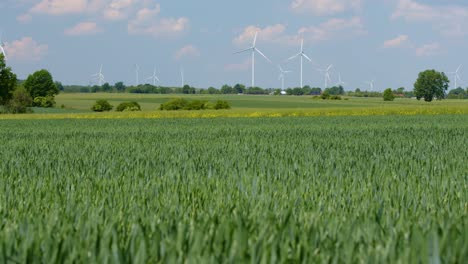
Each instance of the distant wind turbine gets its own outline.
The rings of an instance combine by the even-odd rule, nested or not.
[[[345,81],[344,83],[341,78],[341,73],[339,73],[338,82],[334,85],[338,86],[342,86],[345,85]]]
[[[241,51],[235,53],[233,54],[238,54],[243,53],[249,51],[253,52],[252,53],[252,87],[255,87],[255,54],[258,53],[263,57],[269,62],[272,63],[270,59],[265,56],[256,46],[256,42],[258,34],[258,32],[256,32],[254,39],[253,44],[251,47]]]
[[[135,68],[136,80],[136,86],[140,85],[139,84],[139,65],[137,64],[135,64]]]
[[[303,88],[303,59],[305,58],[311,62],[313,61],[304,53],[303,47],[304,41],[302,38],[301,44],[301,48],[299,53],[289,58],[288,60],[292,60],[298,57],[300,57],[301,66],[300,73],[300,87]]]
[[[457,89],[458,87],[458,81],[462,81],[462,79],[460,77],[459,72],[462,67],[462,65],[459,65],[459,66],[455,72],[451,72],[448,74],[453,74],[454,76],[454,83],[455,87],[453,88]]]
[[[180,72],[181,76],[181,85],[182,83],[181,87],[184,87],[185,85],[185,81],[184,70],[181,66]]]
[[[370,87],[370,91],[373,91],[374,90],[374,86],[375,82],[376,81],[372,80],[364,83],[368,84]]]
[[[152,80],[153,84],[153,86],[156,86],[156,81],[159,82],[160,82],[160,81],[157,75],[156,74],[156,66],[154,69],[153,75],[147,78],[147,80]]]
[[[282,82],[282,86],[281,90],[284,91],[284,84],[285,76],[287,73],[291,73],[291,71],[283,70],[284,69],[280,66],[282,65],[278,65],[280,71],[279,80],[283,81]]]
[[[99,72],[91,76],[94,77],[98,82],[99,86],[102,86],[105,81],[105,78],[102,72],[103,65],[101,65],[100,68]]]
[[[330,71],[333,67],[333,65],[329,65],[327,68],[323,69],[317,69],[317,71],[321,72],[325,75],[324,76],[325,81],[324,86],[325,84],[324,89],[328,88],[328,83],[331,82]]]

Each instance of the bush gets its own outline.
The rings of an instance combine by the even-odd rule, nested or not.
[[[384,101],[394,101],[395,97],[391,88],[389,88],[384,91],[383,96]]]
[[[96,112],[100,112],[109,111],[113,109],[113,106],[106,100],[97,100],[95,104],[92,106],[91,110],[95,111]]]
[[[44,96],[39,96],[34,98],[32,105],[36,107],[50,108],[54,107],[56,103],[53,96],[48,96],[42,97]]]
[[[160,110],[169,110],[167,111],[180,110],[185,109],[189,103],[189,101],[185,99],[179,98],[175,98],[177,99],[172,99],[169,101],[160,105]]]
[[[189,101],[187,105],[184,109],[185,110],[204,110],[209,108],[206,101],[196,100],[192,100],[194,101]]]
[[[141,106],[136,102],[124,102],[120,104],[119,104],[116,109],[117,112],[130,111],[141,111]]]
[[[219,100],[211,107],[216,110],[227,109],[231,109],[231,107],[229,103],[230,102],[228,102],[224,100]]]
[[[332,95],[334,96],[330,96],[329,100],[342,100],[341,96],[337,95]]]
[[[324,91],[321,96],[322,99],[325,100],[329,99],[330,97],[330,95],[328,91]]]
[[[29,93],[25,88],[21,87],[13,91],[12,98],[9,102],[5,107],[6,111],[10,113],[23,113],[32,112],[28,107],[32,106],[33,101]]]

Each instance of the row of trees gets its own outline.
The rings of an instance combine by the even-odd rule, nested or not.
[[[0,112],[17,113],[24,113],[28,111],[29,107],[51,107],[55,106],[55,102],[54,98],[59,92],[59,86],[54,82],[50,73],[46,70],[40,70],[28,76],[28,77],[24,82],[18,81],[16,74],[12,71],[11,67],[7,67],[5,62],[4,55],[0,53]]]

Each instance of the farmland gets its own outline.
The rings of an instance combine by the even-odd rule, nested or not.
[[[0,120],[1,157],[0,170],[0,262],[38,262],[55,263],[68,262],[201,263],[238,262],[371,263],[461,263],[468,258],[468,147],[468,114],[444,115],[395,115],[259,118],[206,118],[118,119]]]

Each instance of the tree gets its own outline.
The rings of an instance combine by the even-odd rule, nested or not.
[[[384,101],[394,101],[395,97],[395,96],[391,88],[389,88],[384,91],[383,96]]]
[[[30,94],[33,99],[37,97],[52,97],[59,93],[59,90],[54,82],[52,76],[47,70],[43,69],[36,72],[31,75],[30,74],[23,85]]]
[[[4,105],[8,103],[11,99],[13,95],[13,92],[16,86],[17,81],[17,77],[16,76],[12,71],[10,67],[6,67],[6,64],[4,59],[4,55],[0,52],[0,105]]]
[[[447,76],[443,73],[433,70],[427,70],[420,73],[417,80],[414,85],[414,94],[419,101],[423,97],[425,101],[430,102],[435,98],[441,101],[445,96],[445,92],[449,86],[449,80]]]
[[[23,87],[19,87],[13,91],[13,96],[12,98],[8,103],[6,107],[7,111],[11,113],[24,113],[28,112],[28,108],[32,105],[33,101],[28,91]]]
[[[59,81],[55,82],[55,84],[58,90],[60,91],[64,91],[64,87],[61,82],[57,82]]]
[[[96,112],[100,112],[109,111],[113,109],[113,106],[106,100],[97,100],[95,104],[92,106],[91,110],[95,111]]]
[[[123,82],[116,82],[114,86],[117,91],[120,92],[124,92],[126,88],[126,87]]]
[[[101,88],[102,91],[105,92],[109,92],[113,89],[112,88],[109,83],[108,84],[107,82],[103,84]]]
[[[244,93],[244,92],[246,88],[244,85],[240,84],[236,84],[233,88],[235,93],[240,94]]]

